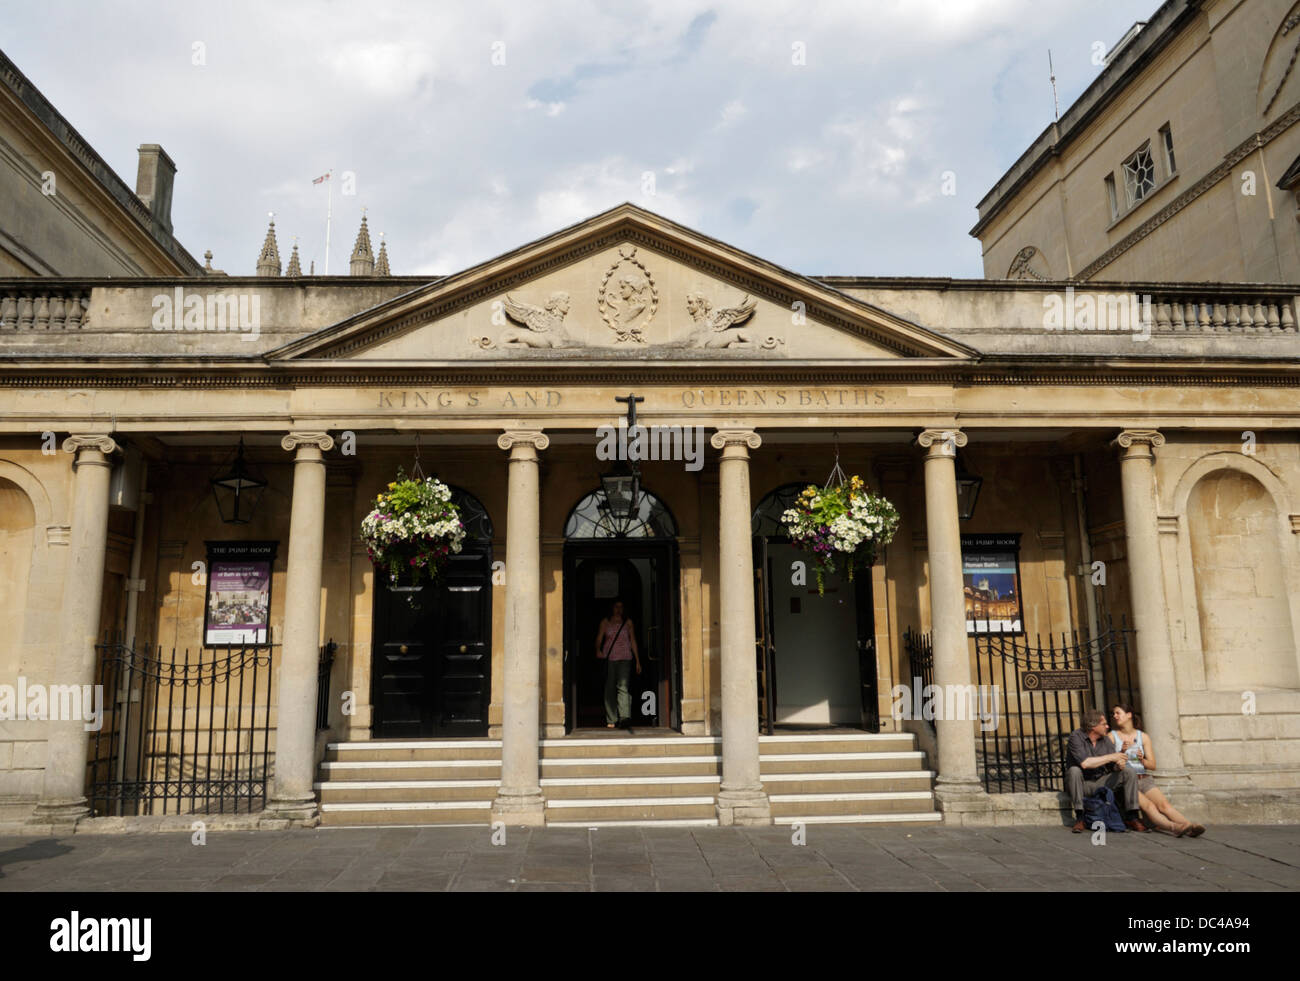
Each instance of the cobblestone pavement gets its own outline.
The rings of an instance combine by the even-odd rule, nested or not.
[[[63,838],[0,837],[0,891],[403,891],[426,890],[557,891],[1076,891],[1086,886],[1107,891],[1292,891],[1300,889],[1300,833],[1291,826],[1214,827],[1202,839],[1178,839],[1158,834],[1112,834],[1104,846],[1060,828],[917,829],[810,825],[804,846],[794,845],[790,828],[731,829],[711,828],[508,829],[505,844],[493,844],[489,828],[326,829],[282,832],[210,832],[204,845],[196,846],[188,834],[79,835]]]

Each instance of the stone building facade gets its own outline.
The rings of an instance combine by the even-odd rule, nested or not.
[[[1029,147],[979,204],[979,220],[970,233],[981,241],[986,277],[1036,280],[1257,282],[1282,284],[1300,281],[1300,126],[1300,72],[1296,68],[1300,31],[1300,5],[1291,0],[1166,0],[1137,34],[1125,37],[1083,95]]]
[[[1217,819],[1293,820],[1300,787],[1300,374],[1294,291],[1271,287],[802,277],[628,204],[443,279],[183,277],[51,282],[85,301],[85,321],[39,330],[0,317],[0,482],[6,639],[0,674],[34,683],[92,685],[106,630],[170,651],[205,648],[204,566],[212,542],[275,542],[270,591],[271,699],[261,704],[273,769],[262,821],[310,824],[331,816],[400,823],[418,809],[476,822],[562,823],[582,794],[630,821],[680,813],[726,824],[788,819],[817,797],[835,819],[1061,820],[1056,793],[988,793],[982,728],[969,718],[903,719],[893,691],[915,677],[908,630],[929,635],[934,685],[964,690],[983,670],[968,630],[965,536],[1013,536],[1018,542],[1018,595],[1025,636],[1095,634],[1110,619],[1131,624],[1135,696],[1160,753],[1162,782],[1179,805]],[[456,615],[417,629],[367,558],[358,529],[374,498],[415,461],[455,488],[476,525],[473,554],[438,600]],[[619,757],[690,746],[693,772],[636,778],[677,795],[653,805],[609,802],[574,747],[598,753],[586,648],[615,592],[639,607],[653,707]],[[762,530],[792,486],[823,485],[835,461],[896,504],[902,523],[892,543],[857,580],[788,588],[796,557]],[[88,817],[87,766],[96,738],[79,721],[0,721],[0,797],[8,818],[59,827]],[[622,419],[634,394],[638,424],[701,436],[702,455],[641,462],[642,497],[630,531],[610,531],[597,434]],[[886,752],[929,755],[906,789],[878,794],[862,771],[847,794],[826,788],[840,772],[780,775],[781,740],[816,738],[828,767]],[[209,483],[240,443],[268,484],[249,524],[225,524]],[[403,688],[399,654],[442,641],[439,677]],[[365,795],[393,791],[393,774],[436,769],[426,750],[438,743],[437,776],[403,783],[413,796],[372,806]],[[960,517],[958,471],[983,477],[973,515]],[[347,765],[390,775],[335,792]],[[774,660],[754,656],[775,622]],[[322,688],[321,646],[338,645]],[[797,728],[762,736],[762,716]],[[444,774],[453,765],[486,777],[457,781]],[[0,280],[0,305],[24,284]]]

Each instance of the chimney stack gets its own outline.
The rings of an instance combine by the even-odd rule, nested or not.
[[[136,194],[148,208],[160,226],[170,234],[173,230],[170,213],[176,165],[159,144],[143,144],[138,147],[139,158],[136,189]]]

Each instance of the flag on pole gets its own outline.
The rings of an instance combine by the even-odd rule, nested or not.
[[[329,179],[332,172],[327,172],[326,174],[319,177],[313,180],[312,183],[315,185],[323,182]]]

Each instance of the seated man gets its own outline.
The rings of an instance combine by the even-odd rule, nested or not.
[[[1110,787],[1122,801],[1126,826],[1135,833],[1148,831],[1140,820],[1138,778],[1136,771],[1127,767],[1127,758],[1124,753],[1114,751],[1114,745],[1106,736],[1108,728],[1104,712],[1093,709],[1085,712],[1080,725],[1069,737],[1066,755],[1067,783],[1076,819],[1072,829],[1075,834],[1084,832],[1083,798],[1092,795],[1103,786]]]

